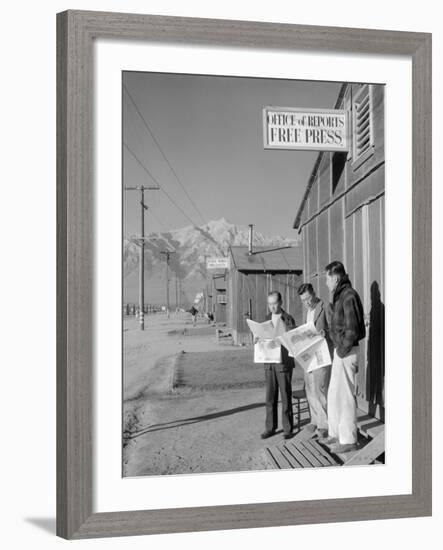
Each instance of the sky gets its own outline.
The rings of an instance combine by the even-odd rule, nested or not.
[[[333,108],[342,83],[216,76],[171,74],[136,72],[123,72],[123,186],[128,187],[140,185],[159,186],[163,189],[145,192],[145,201],[149,208],[145,218],[145,233],[178,229],[192,223],[198,225],[224,217],[230,222],[239,225],[253,224],[257,230],[268,236],[296,237],[296,232],[292,226],[317,155],[313,152],[264,149],[262,112],[265,106],[274,106],[304,108]],[[124,191],[124,237],[139,234],[140,216],[139,192]],[[143,121],[143,116],[154,137],[149,132]]]

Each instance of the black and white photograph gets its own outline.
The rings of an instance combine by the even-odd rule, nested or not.
[[[443,444],[439,432],[443,410],[443,371],[438,364],[443,302],[443,255],[438,236],[443,233],[443,157],[433,151],[442,149],[443,37],[439,4],[429,0],[400,7],[385,1],[250,2],[190,0],[37,2],[23,1],[3,5],[2,47],[4,84],[1,88],[3,154],[2,234],[4,238],[2,361],[4,422],[2,538],[6,550],[57,550],[69,540],[88,548],[179,550],[273,549],[286,546],[340,550],[352,544],[366,550],[434,548],[443,520]]]
[[[122,212],[122,378],[123,382],[122,475],[128,477],[351,466],[376,466],[385,463],[385,171],[385,85],[362,82],[339,82],[122,71]]]

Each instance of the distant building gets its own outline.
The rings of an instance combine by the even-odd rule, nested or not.
[[[283,308],[295,318],[297,324],[301,324],[302,318],[301,304],[297,292],[298,287],[302,281],[303,259],[303,251],[301,246],[293,247],[254,247],[251,255],[247,246],[231,246],[229,250],[230,266],[227,275],[227,323],[231,330],[235,344],[251,343],[251,334],[246,322],[247,318],[260,322],[265,320],[267,312],[267,295],[269,291],[276,290],[281,292],[283,300]]]
[[[226,312],[227,306],[227,283],[225,274],[221,274],[212,276],[212,290],[211,294],[212,302],[212,312],[214,316],[214,321],[217,323],[225,323],[227,318]]]
[[[360,369],[358,375],[358,403],[360,408],[383,420],[384,414],[384,314],[385,263],[384,254],[385,219],[384,208],[385,184],[384,115],[384,85],[343,84],[336,105],[336,109],[347,109],[349,116],[351,146],[348,153],[337,153],[323,152],[319,154],[308,182],[305,193],[293,226],[302,234],[304,255],[303,268],[305,282],[311,282],[319,295],[329,303],[330,297],[325,282],[324,268],[330,261],[338,260],[343,262],[353,284],[361,296],[365,313],[367,336],[361,345]]]

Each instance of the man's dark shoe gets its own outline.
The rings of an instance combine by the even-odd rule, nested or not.
[[[292,438],[293,437],[293,433],[291,432],[289,433],[285,433],[283,436],[284,439],[287,440]]]
[[[275,435],[275,431],[266,431],[261,434],[261,439],[266,439]]]

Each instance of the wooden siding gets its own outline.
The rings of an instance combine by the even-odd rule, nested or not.
[[[309,217],[310,217],[318,212],[318,177],[317,177],[314,182],[312,186],[308,201],[309,205]]]
[[[307,244],[307,273],[309,274],[309,278],[317,277],[317,264],[318,266],[317,257],[318,256],[317,249],[317,218],[310,222],[307,226],[307,233],[308,237]]]
[[[345,215],[348,216],[357,209],[362,207],[364,204],[368,204],[384,194],[384,187],[385,177],[384,164],[381,164],[375,171],[368,174],[360,183],[356,185],[346,194],[345,201]]]
[[[369,412],[378,416],[384,416],[384,405],[385,342],[384,331],[385,327],[384,284],[384,242],[384,196],[369,205],[369,233],[371,237],[369,241],[368,284],[369,289],[368,294],[368,319],[369,325],[367,339],[367,370],[365,383],[366,396],[369,406]]]
[[[227,291],[224,292],[216,289],[215,288],[213,292],[212,303],[212,311],[214,315],[214,321],[217,323],[225,323],[227,320],[227,307],[226,303],[219,303],[218,296],[222,294],[228,299],[228,295]]]
[[[330,245],[329,240],[330,235],[329,226],[329,220],[328,211],[324,211],[318,216],[317,235],[317,271],[316,284],[317,282],[316,290],[318,295],[324,300],[329,301],[329,293],[325,283],[324,267],[329,263],[329,255],[330,257],[329,248]]]
[[[302,281],[302,274],[272,273],[243,273],[236,270],[230,270],[228,278],[228,287],[230,295],[227,306],[227,321],[233,332],[234,342],[238,344],[251,344],[251,336],[246,320],[249,317],[261,323],[268,313],[267,302],[267,294],[272,290],[277,290],[282,294],[283,302],[283,308],[295,318],[298,325],[302,323],[302,307],[297,290]]]
[[[319,296],[330,302],[330,298],[322,271],[328,261],[339,260],[343,262],[353,284],[360,295],[364,306],[367,335],[360,345],[360,364],[357,380],[357,396],[359,407],[383,420],[385,403],[384,384],[384,355],[385,351],[384,332],[384,249],[384,237],[385,233],[384,206],[385,175],[384,164],[384,87],[376,84],[372,88],[373,100],[373,122],[374,146],[363,162],[354,162],[351,151],[346,158],[331,154],[323,154],[315,180],[308,198],[308,205],[302,213],[300,231],[303,239],[304,261],[304,281],[312,283]],[[350,109],[353,95],[360,85],[351,85],[344,96],[343,108]],[[328,194],[328,180],[330,184]]]
[[[354,217],[345,218],[345,261],[344,265],[346,266],[349,277],[354,281]]]
[[[320,163],[319,172],[319,204],[320,208],[326,204],[330,200],[331,194],[331,153],[325,152]]]
[[[317,264],[317,273],[321,273],[329,262],[329,256],[330,258],[329,249],[329,218],[328,211],[325,211],[320,214],[318,218],[317,231],[317,256],[318,260]]]
[[[344,198],[332,205],[329,213],[330,219],[330,261],[336,260],[341,261],[345,264],[344,228]],[[334,232],[334,238],[332,238],[332,232]]]

